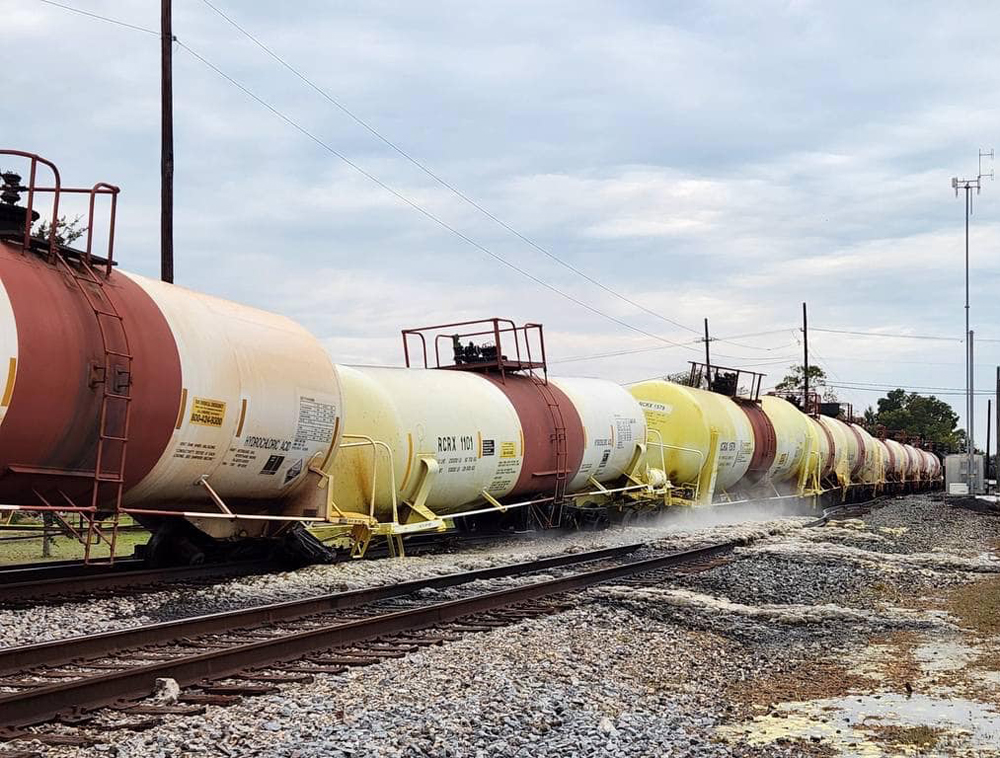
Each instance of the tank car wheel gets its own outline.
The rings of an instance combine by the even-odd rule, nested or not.
[[[197,535],[189,524],[175,520],[169,520],[163,522],[154,532],[145,550],[146,562],[153,567],[162,567],[182,565],[202,565],[206,558],[205,552],[197,543]]]

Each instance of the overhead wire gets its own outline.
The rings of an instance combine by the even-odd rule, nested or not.
[[[697,350],[684,343],[674,341],[636,326],[603,311],[549,283],[515,264],[476,241],[432,212],[377,177],[320,138],[249,89],[182,41],[175,38],[175,44],[274,115],[357,172],[428,219],[473,247],[505,266],[533,281],[537,284],[587,310],[625,328],[672,346],[692,350]]]
[[[482,245],[369,172],[243,85],[189,46],[175,37],[175,44],[280,119],[372,182],[444,229],[495,260],[552,292],[587,310],[620,326],[661,342],[664,346],[558,359],[552,362],[569,362],[637,353],[674,347],[699,352],[693,345],[705,340],[681,343],[635,326],[599,309],[543,280]],[[274,52],[256,37],[208,0],[201,1],[275,60],[381,141],[426,174],[524,242],[604,290],[634,307],[673,325],[696,334],[701,332],[643,306],[593,278],[539,245],[502,220],[387,138]],[[41,3],[104,22],[159,37],[160,31],[51,0],[39,0]],[[932,335],[911,335],[828,328],[813,326],[810,331],[868,337],[963,342],[961,338]],[[773,330],[730,337],[710,338],[710,342],[722,342],[750,349],[770,351],[782,348],[778,345],[770,348],[741,344],[733,340],[784,331]],[[1000,342],[1000,339],[978,338],[978,342]],[[717,353],[721,357],[748,360],[743,357]]]
[[[627,349],[598,353],[579,355],[550,359],[547,363],[566,363],[600,359],[610,357],[616,357],[647,352],[652,352],[666,349],[670,346],[657,345],[653,346]],[[786,328],[739,335],[733,335],[735,339],[767,335],[785,332]],[[788,348],[788,343],[760,349],[771,351]],[[692,340],[686,344],[692,345],[704,344],[704,339]],[[710,342],[727,339],[731,338],[710,338]],[[779,359],[777,360],[786,360],[792,357]],[[739,360],[759,360],[757,359],[744,359]]]
[[[868,332],[855,330],[843,329],[825,328],[810,326],[809,331],[870,337],[896,339],[907,339],[956,342],[961,343],[965,340],[961,337],[954,337],[939,335],[905,334],[893,334],[881,332]],[[986,342],[995,343],[1000,342],[1000,339],[994,338],[976,337],[975,342]]]
[[[503,265],[533,281],[537,284],[587,310],[620,326],[670,346],[698,352],[696,348],[667,338],[636,326],[606,312],[564,291],[511,262],[473,239],[371,173],[242,84],[181,40],[175,34],[173,42],[180,48],[284,122],[366,178],[439,226]],[[50,0],[39,0],[45,3],[99,20],[159,36],[159,32],[140,26],[119,21],[110,17],[94,14]],[[743,359],[738,356],[724,355],[732,358]]]
[[[826,386],[852,391],[885,393],[897,389],[912,391],[918,390],[931,392],[935,395],[948,396],[966,396],[966,391],[962,388],[937,388],[913,385],[885,384],[866,386],[851,385],[840,383],[831,383]],[[993,397],[996,392],[992,390],[975,390],[973,394]]]
[[[275,52],[257,37],[209,0],[201,0],[204,4],[227,22],[280,65],[377,139],[437,183],[474,208],[505,230],[529,246],[565,268],[611,295],[639,310],[674,326],[698,334],[699,330],[677,321],[649,308],[598,280],[544,247],[493,213],[383,134],[373,126]]]
[[[97,20],[160,37],[161,31],[126,22],[107,16],[99,14],[50,0],[39,0],[41,3],[56,7]]]

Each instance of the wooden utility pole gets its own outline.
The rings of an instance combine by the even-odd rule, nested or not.
[[[707,317],[704,320],[704,331],[705,353],[705,358],[706,368],[711,365],[710,358],[709,341],[710,343],[709,330],[709,323]]]
[[[809,402],[809,363],[808,340],[807,309],[807,305],[803,301],[802,306],[803,328],[802,326],[803,338],[804,357],[803,372],[804,385],[803,398],[803,405],[802,410],[806,413],[810,413]]]
[[[161,248],[161,280],[170,283],[174,282],[173,249],[173,175],[174,169],[173,142],[172,93],[172,0],[161,0]]]
[[[709,344],[710,340],[709,333],[709,323],[707,318],[705,318],[704,323],[705,362],[705,373],[706,389],[711,390],[712,388],[710,350]]]

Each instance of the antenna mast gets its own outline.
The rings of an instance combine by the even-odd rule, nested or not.
[[[978,158],[978,172],[975,179],[960,179],[954,176],[951,183],[957,197],[960,189],[965,191],[965,323],[966,371],[966,414],[967,480],[970,495],[975,494],[974,455],[974,410],[973,381],[974,362],[973,358],[972,335],[970,325],[969,230],[969,218],[972,212],[972,189],[978,194],[981,190],[982,179],[988,178],[993,181],[994,175],[992,165],[995,151],[991,148],[988,153],[980,148]],[[983,158],[989,158],[991,167],[988,174],[983,171]]]

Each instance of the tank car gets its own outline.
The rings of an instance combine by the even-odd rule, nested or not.
[[[930,486],[940,479],[940,462],[927,451],[889,439],[875,439],[858,424],[802,410],[787,398],[760,394],[761,374],[693,363],[690,387],[659,380],[624,387],[599,379],[549,377],[542,326],[494,319],[403,330],[405,368],[336,365],[316,338],[290,319],[120,270],[114,259],[114,225],[118,188],[102,183],[90,188],[64,188],[56,166],[36,155],[0,150],[2,160],[23,160],[27,179],[6,171],[0,201],[0,363],[8,360],[0,395],[0,509],[47,511],[87,546],[115,541],[120,517],[129,515],[154,530],[153,553],[191,558],[216,545],[287,539],[316,558],[322,546],[300,528],[307,523],[321,536],[343,536],[358,555],[379,535],[398,553],[404,535],[487,521],[551,525],[600,521],[615,513],[758,499],[851,500]],[[89,210],[85,242],[75,249],[57,238],[60,198],[81,196]],[[32,232],[42,196],[52,199],[47,238]],[[100,207],[109,208],[105,250],[95,250]],[[48,170],[52,186],[40,184],[39,173]]]
[[[5,172],[0,213],[0,360],[9,359],[0,405],[0,496],[4,508],[48,511],[90,548],[98,541],[115,542],[120,515],[128,515],[156,530],[155,546],[197,552],[198,543],[280,537],[302,522],[350,529],[361,548],[376,533],[398,538],[408,532],[444,528],[446,517],[530,507],[542,522],[560,522],[565,508],[578,515],[593,505],[654,494],[666,478],[641,465],[646,441],[645,417],[631,394],[609,381],[548,378],[541,326],[519,327],[493,319],[493,345],[464,344],[452,333],[453,362],[418,368],[336,367],[316,337],[290,319],[119,270],[114,259],[114,219],[119,188],[103,183],[90,188],[65,188],[55,165],[36,155],[0,150],[3,160],[23,159],[28,179]],[[90,205],[85,243],[76,250],[57,239],[60,201],[75,193]],[[41,196],[52,198],[47,239],[32,232]],[[95,251],[95,223],[100,205],[109,207],[106,251]],[[504,339],[514,338],[516,350],[528,349],[529,332],[541,341],[534,355],[506,357]],[[42,186],[37,175],[50,170],[52,186]]]

